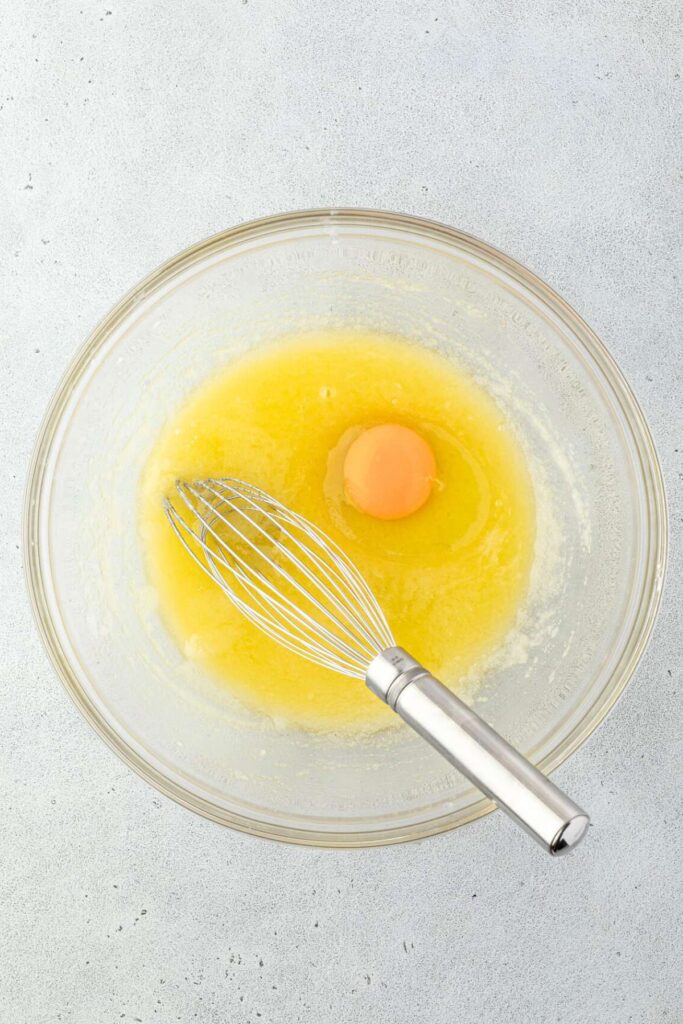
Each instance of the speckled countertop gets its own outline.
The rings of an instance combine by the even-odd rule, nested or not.
[[[394,3],[199,0],[173,5],[143,0],[33,0],[3,5],[0,83],[0,487],[0,602],[0,807],[0,1021],[13,1024],[150,1022],[343,1022],[465,1024],[658,1024],[683,1021],[681,930],[681,645],[683,474],[681,298],[683,39],[680,6],[675,0],[542,3],[538,0]],[[23,585],[20,543],[21,499],[29,455],[48,397],[90,328],[141,275],[190,242],[236,222],[276,211],[320,205],[358,205],[402,210],[441,219],[482,237],[526,263],[568,298],[606,341],[628,376],[650,420],[667,478],[673,528],[669,581],[654,638],[626,695],[604,724],[556,777],[594,813],[587,844],[562,862],[547,860],[498,814],[439,839],[388,849],[338,853],[275,845],[223,830],[163,799],[119,763],[81,719],[55,678],[33,627]]]

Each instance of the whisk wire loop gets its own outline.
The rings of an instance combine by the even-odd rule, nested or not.
[[[253,587],[255,597],[261,606],[263,601],[270,602],[272,609],[291,616],[301,625],[316,626],[329,642],[335,640],[335,635],[291,600],[266,576],[233,548],[230,551],[232,562],[206,544],[206,533],[210,534],[221,546],[226,547],[224,539],[212,525],[217,518],[241,539],[258,559],[263,557],[269,566],[273,569],[287,582],[303,593],[301,586],[290,574],[270,558],[229,518],[217,511],[197,489],[186,485],[189,492],[212,511],[212,518],[202,522],[202,530],[199,536],[195,533],[195,538],[205,549],[205,557],[214,579],[221,585],[223,577],[216,563],[235,576],[244,587]],[[251,523],[269,542],[273,538],[256,523]],[[310,598],[318,609],[324,614],[329,614],[320,603]],[[243,511],[233,506],[233,510],[241,515]],[[184,501],[189,504],[187,497],[183,492]]]
[[[274,501],[279,527],[296,548],[313,563],[313,571],[297,562],[311,584],[318,588],[327,599],[330,594],[321,583],[319,573],[338,597],[334,602],[339,612],[347,617],[353,608],[353,625],[361,635],[365,637],[373,650],[382,649],[384,644],[393,642],[393,638],[378,604],[365,579],[339,547],[313,524],[304,520],[285,506]],[[303,541],[283,525],[285,523],[300,529],[305,527],[305,537]]]
[[[202,480],[191,484],[179,480],[175,486],[189,516],[168,499],[164,508],[174,532],[197,565],[218,584],[232,603],[264,632],[290,650],[337,672],[364,680],[369,662],[395,641],[371,589],[341,549],[313,525],[254,486],[232,478]]]

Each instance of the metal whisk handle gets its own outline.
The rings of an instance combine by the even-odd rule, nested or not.
[[[553,855],[564,853],[577,845],[587,830],[589,822],[588,815],[490,727],[482,719],[400,647],[390,647],[371,661],[366,677],[367,686],[394,710],[453,765]]]

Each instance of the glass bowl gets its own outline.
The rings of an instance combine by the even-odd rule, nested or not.
[[[517,628],[482,670],[474,701],[485,718],[546,773],[555,768],[590,735],[626,686],[650,636],[663,582],[667,534],[664,492],[655,450],[641,410],[614,361],[594,333],[558,295],[518,263],[471,236],[442,225],[396,214],[360,210],[315,210],[269,218],[227,230],[179,254],[136,286],[96,328],[68,371],[47,412],[31,465],[25,513],[28,584],[41,635],[64,685],[89,722],[125,762],[165,794],[202,815],[256,835],[330,847],[399,842],[448,830],[490,811],[494,806],[404,726],[365,738],[297,732],[246,711],[179,651],[159,619],[138,540],[136,497],[141,466],[161,426],[189,391],[238,354],[292,330],[355,325],[402,334],[455,360],[483,383],[503,408],[526,450],[537,490],[539,547],[528,601]]]

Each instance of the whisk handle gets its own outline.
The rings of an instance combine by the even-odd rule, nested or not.
[[[369,666],[366,679],[368,687],[379,696],[453,765],[553,855],[564,853],[575,847],[587,831],[589,816],[456,696],[402,649],[395,647],[382,652]]]

